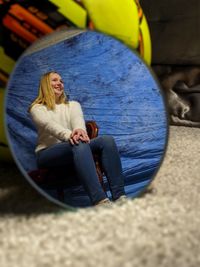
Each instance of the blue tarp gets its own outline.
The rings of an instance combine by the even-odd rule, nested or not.
[[[9,141],[19,167],[26,172],[37,169],[34,151],[36,145],[37,134],[28,112],[28,107],[38,94],[38,86],[41,75],[54,69],[63,77],[66,93],[71,99],[79,101],[83,109],[85,120],[95,120],[99,127],[99,135],[112,135],[115,139],[120,153],[125,181],[125,189],[128,196],[136,196],[146,184],[148,184],[159,167],[165,150],[167,135],[167,121],[164,102],[159,87],[148,68],[138,56],[121,43],[112,38],[102,34],[88,31],[79,34],[69,39],[64,39],[32,53],[23,55],[20,59],[9,82],[6,107]],[[88,198],[85,192],[81,191],[80,195],[73,192],[67,195],[74,196],[69,198],[66,203],[80,206],[88,205]]]

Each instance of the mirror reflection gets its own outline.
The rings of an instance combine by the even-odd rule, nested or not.
[[[158,85],[151,72],[142,61],[139,56],[115,39],[96,32],[75,30],[54,33],[36,42],[20,58],[8,84],[6,107],[7,132],[10,145],[13,155],[21,171],[32,185],[51,200],[75,207],[84,207],[100,205],[110,205],[114,202],[123,203],[127,197],[134,197],[138,195],[150,184],[160,165],[165,151],[167,136],[167,121],[164,102]]]

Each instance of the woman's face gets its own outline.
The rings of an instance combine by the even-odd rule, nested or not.
[[[51,73],[50,76],[50,84],[52,87],[54,91],[56,97],[59,98],[62,94],[64,89],[64,85],[62,79],[60,75],[56,73]]]

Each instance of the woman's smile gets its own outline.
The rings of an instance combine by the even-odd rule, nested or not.
[[[62,79],[60,75],[56,73],[52,73],[50,76],[50,83],[53,89],[56,96],[59,97],[62,95],[64,89],[64,85]]]

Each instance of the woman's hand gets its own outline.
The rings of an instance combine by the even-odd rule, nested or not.
[[[85,131],[82,129],[76,129],[74,130],[73,130],[70,136],[70,139],[69,140],[72,145],[77,144],[78,144],[80,140],[84,142],[89,143],[90,141],[90,140],[86,132],[87,131]]]

